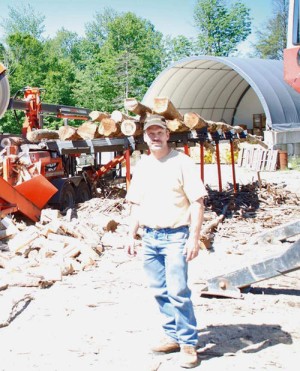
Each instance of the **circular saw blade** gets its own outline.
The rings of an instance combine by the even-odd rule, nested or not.
[[[2,118],[6,111],[9,103],[10,97],[10,89],[7,77],[3,74],[1,74],[0,77],[0,119]]]

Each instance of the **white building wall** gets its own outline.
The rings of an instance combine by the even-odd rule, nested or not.
[[[264,113],[263,107],[262,106],[256,94],[252,88],[250,88],[244,96],[241,101],[234,117],[234,125],[242,125],[240,124],[247,125],[248,130],[249,129],[253,129],[253,114],[257,114]]]

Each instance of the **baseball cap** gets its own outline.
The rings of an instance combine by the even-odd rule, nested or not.
[[[159,126],[162,128],[167,129],[167,127],[166,123],[165,118],[159,115],[150,115],[146,120],[144,126],[144,130],[148,129],[151,126]]]

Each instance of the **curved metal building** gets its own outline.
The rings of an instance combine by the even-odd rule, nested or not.
[[[255,59],[245,59],[226,57],[198,56],[181,60],[175,63],[160,74],[151,85],[142,102],[151,107],[154,98],[160,96],[168,97],[182,114],[193,111],[198,113],[206,119],[225,122],[232,125],[246,124],[249,129],[253,128],[253,114],[265,114],[265,130],[286,131],[300,130],[300,95],[285,83],[283,76],[283,61]]]

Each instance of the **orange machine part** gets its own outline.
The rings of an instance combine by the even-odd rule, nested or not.
[[[0,190],[1,196],[0,200],[2,200],[8,204],[6,209],[2,203],[3,209],[2,207],[2,212],[0,208],[0,216],[2,217],[8,213],[9,209],[12,211],[19,211],[35,222],[39,220],[41,210],[41,206],[45,201],[47,202],[50,198],[57,190],[54,186],[46,180],[43,176],[40,175],[27,181],[22,184],[23,185],[28,184],[22,189],[21,187],[18,189],[12,186],[2,178],[0,176]],[[43,179],[56,189],[51,191],[47,187],[45,193],[40,200],[38,199],[45,190],[43,186]],[[30,189],[29,196],[27,195],[28,189]],[[37,191],[42,189],[42,192]],[[33,199],[29,199],[30,196]]]
[[[36,163],[40,162],[40,173],[48,179],[50,179],[60,177],[65,175],[64,168],[63,169],[62,159],[59,157],[51,157],[50,153],[46,151],[34,151],[29,153],[30,159],[32,163]]]
[[[299,64],[300,60],[299,51],[299,47],[295,47],[293,48],[289,48],[284,50],[284,80],[294,89],[298,92],[300,93],[300,66]]]
[[[56,187],[51,183],[42,175],[38,175],[14,187],[18,192],[32,202],[36,206],[41,209],[45,206],[50,198],[58,191]]]

